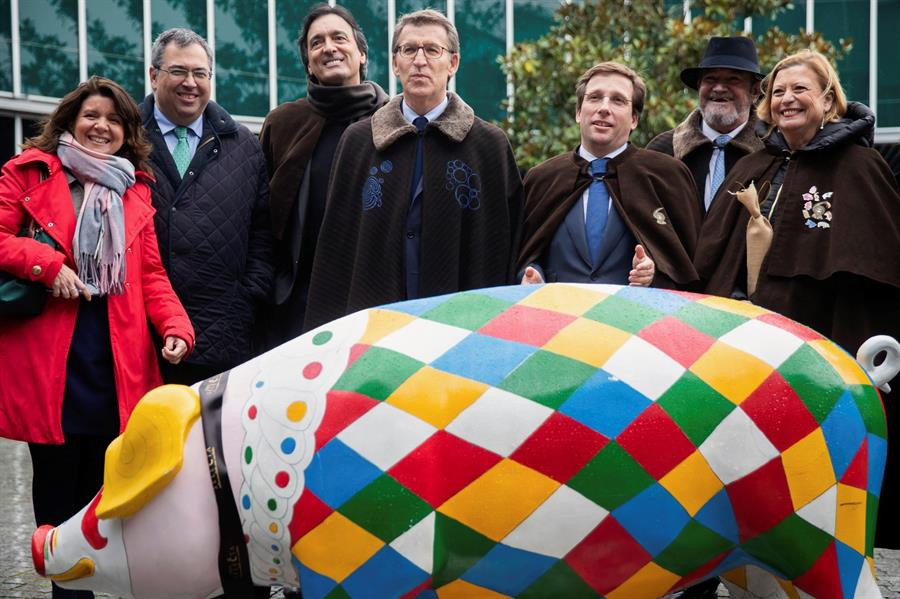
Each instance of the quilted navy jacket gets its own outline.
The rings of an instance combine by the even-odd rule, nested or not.
[[[181,178],[154,117],[154,98],[151,93],[140,105],[142,120],[154,149],[150,159],[157,182],[151,184],[156,228],[162,260],[175,291],[183,303],[196,332],[195,347],[187,362],[227,369],[252,357],[254,319],[257,308],[267,301],[273,280],[272,254],[266,165],[256,136],[233,120],[224,109],[210,100],[204,113],[202,138],[185,175]]]

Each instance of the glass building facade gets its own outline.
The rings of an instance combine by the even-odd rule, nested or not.
[[[245,124],[257,131],[270,108],[305,95],[306,78],[300,62],[295,41],[302,19],[316,0],[0,0],[0,159],[11,156],[22,139],[32,133],[37,119],[51,111],[60,97],[90,75],[99,74],[117,80],[139,101],[150,89],[148,75],[150,45],[157,34],[172,26],[185,26],[207,37],[215,51],[213,98]],[[497,58],[516,43],[537,38],[548,30],[560,0],[345,0],[341,3],[352,11],[369,38],[369,77],[394,94],[399,89],[389,66],[389,41],[395,19],[403,13],[428,6],[445,12],[458,28],[462,44],[461,67],[451,86],[485,119],[500,119],[508,89]],[[746,22],[744,27],[758,34],[774,24],[786,31],[815,28],[832,40],[853,38],[853,48],[838,66],[850,99],[861,101],[876,109],[878,142],[900,142],[900,70],[896,65],[896,31],[900,30],[900,0],[794,0],[793,7],[773,22],[761,18]],[[690,1],[659,0],[690,12]]]

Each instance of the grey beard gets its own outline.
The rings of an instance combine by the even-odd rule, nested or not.
[[[714,109],[710,110],[708,106],[700,109],[702,118],[709,126],[718,131],[727,132],[732,130],[742,123],[746,121],[746,117],[742,118],[742,114],[735,109],[729,109],[725,113]]]

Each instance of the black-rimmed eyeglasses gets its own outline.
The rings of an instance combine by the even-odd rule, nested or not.
[[[445,51],[452,54],[453,51],[437,44],[424,44],[420,45],[404,44],[396,47],[395,52],[406,59],[413,60],[420,50],[424,51],[425,58],[434,60],[439,59]]]
[[[186,79],[190,73],[196,81],[206,81],[212,78],[212,71],[205,69],[193,69],[191,70],[180,67],[172,67],[168,69],[161,67],[156,67],[157,70],[166,72],[172,77],[176,79]]]

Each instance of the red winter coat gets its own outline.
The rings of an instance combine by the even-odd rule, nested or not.
[[[137,172],[137,181],[124,195],[126,277],[124,294],[108,296],[108,315],[120,422],[123,429],[134,406],[144,393],[161,384],[155,348],[150,335],[148,320],[163,337],[171,335],[183,338],[192,349],[194,340],[193,328],[162,267],[155,233],[147,173]],[[59,444],[64,442],[61,420],[67,359],[74,330],[79,302],[48,296],[44,311],[34,318],[0,319],[0,436],[30,442]],[[21,278],[38,281],[50,288],[63,263],[76,271],[72,250],[76,219],[67,178],[58,156],[30,148],[4,165],[0,179],[0,269]],[[30,239],[15,236],[32,217],[59,245],[59,250]]]

